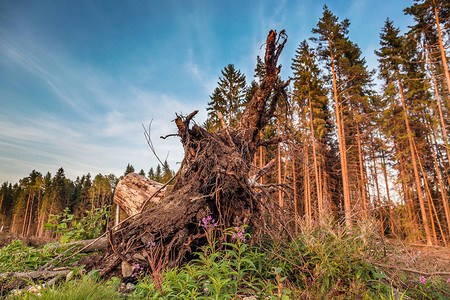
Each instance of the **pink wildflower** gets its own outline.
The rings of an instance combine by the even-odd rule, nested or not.
[[[233,232],[232,238],[238,241],[246,242],[246,237],[244,236],[245,230],[245,228],[244,227],[240,228],[241,227],[235,227],[236,232],[234,234]]]
[[[202,221],[203,224],[201,225],[205,228],[214,227],[217,227],[217,223],[214,218],[210,217],[212,216],[208,216],[202,219]]]

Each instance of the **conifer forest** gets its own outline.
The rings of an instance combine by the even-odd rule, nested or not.
[[[254,74],[245,74],[233,63],[223,66],[206,108],[207,118],[203,124],[194,124],[196,112],[186,115],[176,115],[175,125],[186,155],[176,171],[165,161],[148,169],[135,170],[129,163],[123,174],[97,175],[86,174],[73,180],[66,177],[63,167],[54,174],[34,170],[16,183],[4,182],[0,189],[0,232],[23,240],[40,239],[49,242],[66,242],[108,236],[105,248],[94,260],[81,263],[88,270],[99,269],[102,280],[118,277],[135,285],[126,297],[157,299],[401,299],[443,299],[450,296],[450,147],[447,133],[450,129],[450,4],[444,0],[415,0],[402,12],[415,20],[406,32],[401,32],[394,19],[387,19],[374,40],[378,41],[376,69],[369,69],[358,44],[350,38],[351,20],[338,18],[326,5],[310,35],[299,41],[293,41],[281,27],[270,31],[266,41],[261,41],[266,55],[255,57]],[[165,185],[165,196],[160,203],[148,205],[148,198],[137,217],[127,216],[113,200],[116,187],[130,172]],[[289,65],[279,65],[278,59],[286,42],[298,45]],[[41,272],[60,265],[54,260],[47,262]],[[81,227],[82,220],[89,220],[91,227]],[[427,251],[434,251],[433,258],[424,258]],[[61,264],[72,260],[58,255]],[[32,270],[10,270],[3,268],[2,273]],[[1,292],[12,290],[6,282]],[[284,78],[280,74],[281,68],[290,75]],[[126,273],[124,264],[128,264],[132,270]],[[98,232],[84,234],[93,228]]]

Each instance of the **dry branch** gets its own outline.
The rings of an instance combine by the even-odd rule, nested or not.
[[[380,267],[394,269],[403,271],[411,273],[414,273],[426,276],[434,276],[439,275],[446,276],[450,276],[450,272],[438,272],[440,271],[434,272],[427,272],[414,269],[406,268],[399,267],[394,265],[389,265],[381,263],[373,262],[373,264],[378,266]]]
[[[35,279],[43,279],[52,278],[58,276],[65,276],[70,273],[71,270],[67,269],[67,270],[45,271],[41,271],[19,272],[14,272],[0,273],[0,279],[16,278]]]

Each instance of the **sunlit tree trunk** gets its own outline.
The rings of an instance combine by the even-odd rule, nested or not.
[[[367,202],[366,195],[366,186],[365,188],[366,182],[364,172],[363,162],[362,153],[361,140],[359,127],[359,123],[360,122],[356,121],[357,136],[358,152],[359,165],[360,181],[360,185],[363,204],[364,217],[365,216],[366,217]]]
[[[259,165],[261,169],[265,164],[264,153],[264,151],[263,146],[259,146]],[[262,175],[260,179],[260,183],[263,184],[265,182],[264,177],[266,175]],[[262,139],[262,130],[260,133],[260,139]]]
[[[328,177],[326,171],[322,168],[321,174],[323,179],[321,179],[321,182],[323,182],[323,190],[322,188],[323,193],[324,203],[324,207],[325,211],[329,212],[329,198],[328,181]]]
[[[2,193],[0,201],[0,213],[1,215],[1,211],[4,198],[4,193]]]
[[[441,30],[440,27],[439,19],[436,2],[437,1],[433,0],[434,7],[434,11],[436,23],[438,34],[439,45],[440,49],[442,62],[446,79],[447,87],[447,92],[450,93],[450,77],[447,60],[445,51],[443,43]]]
[[[298,228],[297,224],[298,212],[297,193],[297,183],[296,174],[295,153],[293,149],[292,152],[292,165],[293,185],[293,196],[294,206],[295,226],[295,231],[297,235],[298,233]]]
[[[377,165],[374,147],[372,145],[372,154],[373,166],[374,178],[376,190],[377,200],[379,209],[380,221],[382,235],[384,236],[385,231],[384,224],[383,211],[383,207],[381,201],[379,186],[378,179],[378,174],[376,165]],[[374,145],[373,135],[372,137],[372,144]]]
[[[318,206],[318,219],[322,221],[324,211],[323,206],[323,199],[322,192],[321,187],[322,189],[322,184],[319,178],[318,163],[317,158],[316,141],[314,127],[314,119],[311,101],[311,94],[309,91],[309,96],[308,100],[309,104],[310,122],[310,128],[311,138],[313,150],[313,159],[315,178],[316,183],[316,187]]]
[[[430,235],[429,223],[428,218],[426,212],[420,180],[420,178],[417,166],[416,157],[414,146],[413,134],[409,124],[408,114],[405,100],[402,86],[400,80],[397,81],[402,103],[405,122],[408,138],[411,155],[411,160],[413,167],[414,174],[417,193],[418,194],[419,202],[423,224],[425,230],[425,234],[427,242],[427,245],[432,245],[431,234]],[[397,78],[401,78],[400,77],[397,70]]]
[[[395,145],[396,149],[399,154],[400,164],[400,173],[404,197],[405,197],[405,203],[409,219],[413,227],[414,235],[416,238],[419,234],[419,230],[415,214],[414,206],[410,191],[411,191],[411,189],[407,181],[406,180],[407,176],[406,167],[403,157],[403,151],[401,151],[399,146],[396,142]]]
[[[441,173],[437,159],[436,151],[435,151],[434,147],[431,147],[434,165],[438,179],[438,183],[442,201],[442,204],[444,208],[445,216],[447,224],[448,231],[449,237],[450,235],[450,212],[448,200],[447,196],[447,192],[445,188]],[[436,138],[433,133],[433,138],[435,145],[436,143]]]
[[[25,230],[27,218],[28,212],[30,202],[31,194],[31,190],[28,195],[27,204],[25,213],[23,223],[21,235],[24,236],[25,234]]]
[[[305,210],[305,214],[308,219],[308,221],[311,221],[313,216],[312,215],[312,208],[310,187],[309,180],[309,157],[306,140],[305,142],[304,149],[304,174],[303,178],[304,186],[304,192]]]
[[[441,235],[443,239],[444,244],[447,244],[446,240],[445,235],[442,229],[441,223],[439,219],[439,217],[436,211],[429,186],[427,177],[422,164],[421,161],[420,157],[418,157],[418,160],[421,171],[423,175],[423,179],[425,184],[426,191],[428,199],[427,203],[430,215],[431,227],[434,240],[434,241],[437,245],[437,235],[435,225],[433,219],[433,213],[434,213]],[[417,153],[417,147],[415,150],[416,150]]]
[[[282,179],[281,152],[281,144],[279,141],[278,146],[277,156],[278,160],[278,185],[280,186],[282,183]],[[284,206],[283,198],[281,189],[279,187],[278,192],[278,198],[279,206],[282,207]],[[280,125],[280,121],[278,117],[277,122],[277,126],[278,136],[281,137]]]
[[[33,208],[36,194],[34,192],[31,200],[30,211],[28,219],[28,223],[26,233],[26,234],[24,235],[29,236],[30,232],[31,225],[33,220]]]
[[[385,186],[387,195],[389,210],[390,223],[392,232],[395,234],[394,218],[393,215],[392,208],[392,204],[390,194],[388,179],[387,173],[387,169],[385,159],[385,155],[384,150],[381,151],[382,157],[381,155],[382,161],[382,169],[384,176],[385,182]]]
[[[430,70],[431,75],[435,94],[436,97],[438,110],[443,139],[444,139],[445,146],[447,157],[447,159],[450,159],[450,151],[448,141],[447,131],[446,128],[442,109],[442,105],[439,93],[438,88],[437,82],[435,77],[431,63],[430,50],[428,46],[426,47],[427,53],[427,59]]]
[[[337,127],[339,148],[341,168],[342,176],[343,188],[344,204],[344,208],[346,224],[350,228],[352,224],[350,217],[351,211],[350,193],[348,176],[345,143],[344,139],[345,137],[345,132],[343,127],[343,123],[341,119],[341,112],[339,100],[338,95],[336,74],[335,72],[334,57],[332,45],[332,41],[329,39],[329,47],[330,53],[332,74],[333,86],[333,92],[335,104],[336,116],[336,121]]]

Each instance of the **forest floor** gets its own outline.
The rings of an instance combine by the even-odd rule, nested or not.
[[[36,247],[34,248],[40,247],[48,243],[54,242],[57,240],[53,239],[34,237],[25,237],[12,234],[6,231],[1,231],[0,234],[0,248],[2,248],[8,245],[13,241],[17,240],[21,241],[27,246],[32,247]]]
[[[299,236],[298,243],[303,244],[300,248],[294,247],[287,249],[273,247],[256,249],[240,242],[236,244],[236,252],[219,250],[212,244],[199,250],[199,260],[177,270],[165,270],[161,285],[155,284],[155,278],[144,274],[137,274],[136,278],[118,281],[112,277],[107,285],[88,276],[84,275],[74,283],[68,282],[57,285],[55,290],[49,289],[44,299],[52,299],[54,293],[67,293],[79,287],[78,293],[88,292],[90,287],[93,293],[111,293],[121,299],[160,299],[158,295],[159,291],[166,293],[167,299],[185,298],[185,292],[191,284],[199,299],[206,299],[213,294],[212,290],[205,294],[206,289],[198,291],[197,286],[209,286],[213,279],[224,282],[225,286],[230,284],[229,278],[236,268],[236,261],[242,262],[243,274],[241,283],[236,283],[235,291],[228,297],[221,297],[217,299],[244,299],[248,296],[256,295],[257,299],[265,299],[269,296],[281,299],[319,299],[326,293],[327,297],[339,299],[447,299],[450,294],[450,247],[430,247],[416,244],[408,245],[397,239],[360,239],[360,235],[337,235],[325,229],[306,231],[303,237]],[[24,246],[36,248],[57,241],[47,239],[20,237],[4,232],[0,232],[0,250],[18,239]],[[0,284],[3,297],[13,289],[30,287],[28,283],[17,280],[8,280]],[[24,267],[30,271],[30,266],[20,266],[21,262],[14,262],[5,257],[0,263],[6,271],[20,271]],[[302,272],[297,273],[286,263],[287,259],[293,259],[297,265],[302,262],[301,257],[309,257]],[[26,250],[29,254],[21,260],[32,261],[35,256],[30,248],[19,247],[9,253],[18,253]],[[98,254],[80,257],[84,265],[92,258],[101,259]],[[178,291],[175,298],[169,296],[181,282],[186,287]],[[323,275],[311,281],[316,276],[314,272],[309,277],[308,270],[316,270]],[[72,270],[80,266],[74,259],[68,266]],[[362,243],[371,243],[371,247],[360,247]],[[225,295],[225,287],[218,295]],[[252,265],[246,265],[245,261],[251,261]],[[14,296],[10,299],[26,299]],[[377,280],[381,285],[373,285]],[[133,282],[131,289],[127,286]],[[99,291],[107,287],[107,291]]]

